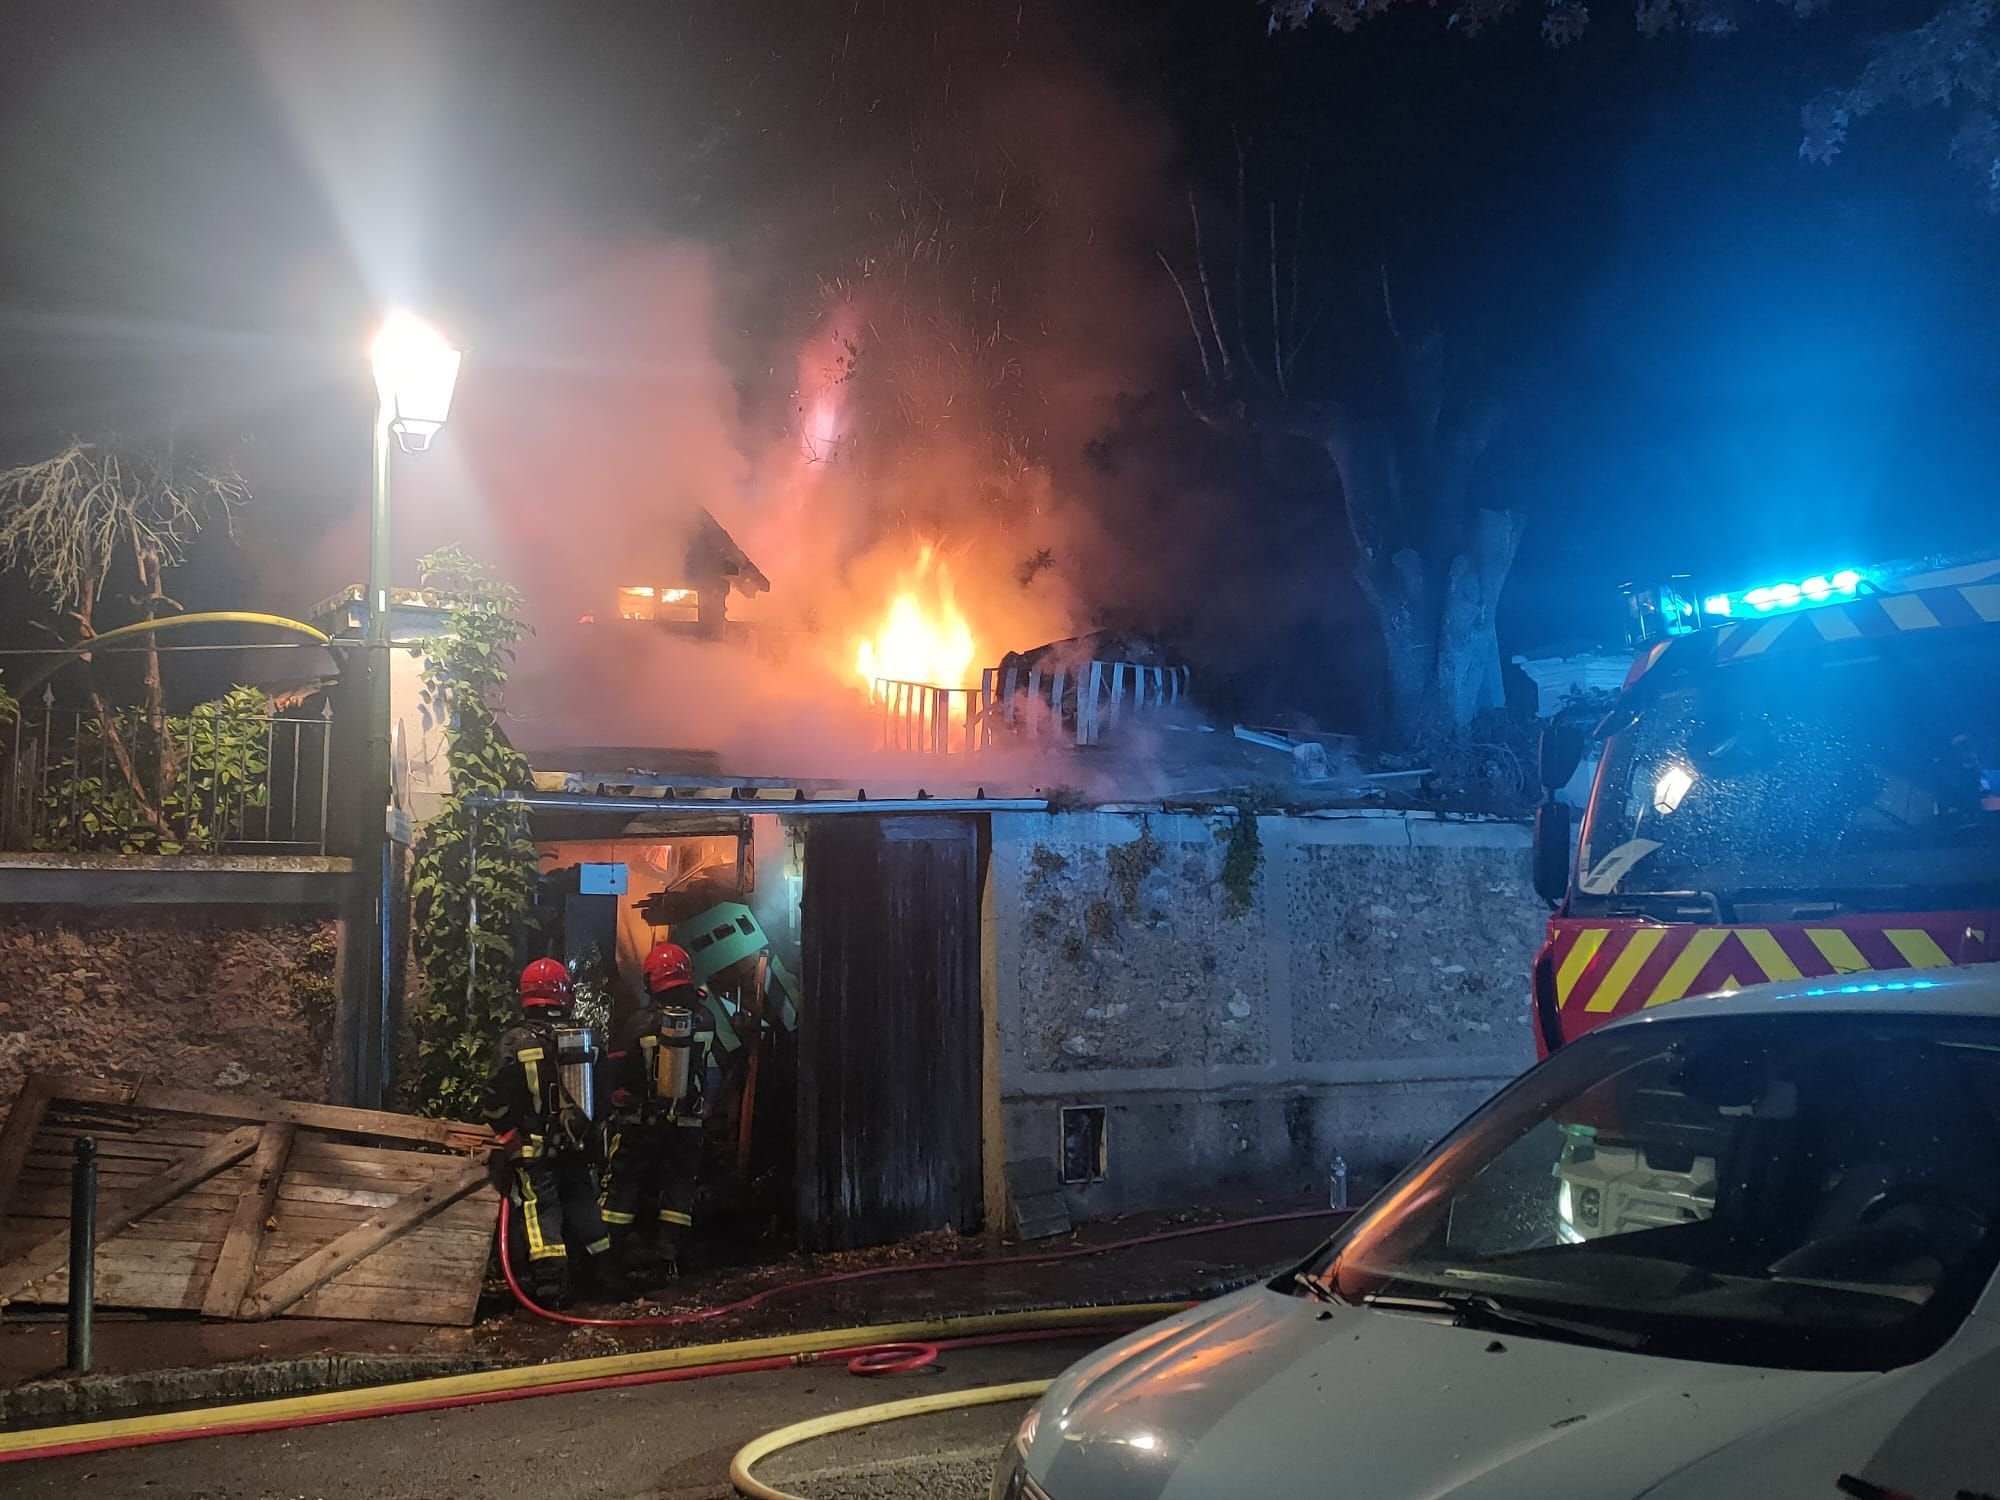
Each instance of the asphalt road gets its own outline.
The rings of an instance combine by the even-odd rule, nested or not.
[[[929,1372],[866,1380],[832,1367],[544,1398],[223,1439],[207,1439],[0,1467],[0,1491],[12,1500],[141,1497],[145,1500],[404,1500],[466,1496],[486,1500],[631,1500],[718,1500],[735,1494],[727,1480],[728,1461],[743,1444],[770,1429],[823,1413],[928,1393],[1051,1376],[1093,1346],[1085,1340],[958,1351]],[[822,1500],[857,1497],[983,1500],[993,1460],[1024,1408],[1013,1406],[887,1425],[773,1457],[760,1472],[769,1481]]]

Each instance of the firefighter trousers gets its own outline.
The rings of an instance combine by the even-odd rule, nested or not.
[[[703,1135],[700,1118],[649,1120],[629,1117],[614,1119],[608,1141],[603,1220],[619,1237],[637,1240],[655,1237],[663,1258],[674,1259],[692,1226]]]
[[[511,1239],[525,1251],[525,1269],[529,1279],[546,1292],[564,1287],[571,1246],[594,1258],[610,1250],[610,1241],[600,1210],[590,1161],[581,1153],[565,1152],[524,1158],[516,1162],[514,1188],[510,1195]]]

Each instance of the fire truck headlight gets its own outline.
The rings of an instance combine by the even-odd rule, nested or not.
[[[1668,765],[1657,779],[1653,794],[1653,807],[1655,812],[1663,816],[1673,813],[1680,805],[1696,779],[1694,771],[1683,764],[1677,762]]]

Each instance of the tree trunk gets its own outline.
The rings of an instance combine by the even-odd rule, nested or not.
[[[1518,547],[1521,522],[1512,512],[1477,511],[1463,548],[1447,559],[1421,559],[1411,550],[1393,557],[1394,587],[1364,587],[1376,610],[1385,646],[1390,710],[1395,738],[1415,744],[1463,731],[1480,712],[1502,705],[1503,696],[1495,617],[1498,600]]]
[[[1497,603],[1518,548],[1522,522],[1514,513],[1480,510],[1474,518],[1469,546],[1449,563],[1439,626],[1437,666],[1440,699],[1446,721],[1453,730],[1463,729],[1480,712],[1501,706],[1504,698],[1496,629]]]

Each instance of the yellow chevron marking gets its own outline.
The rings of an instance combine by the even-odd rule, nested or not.
[[[1615,1009],[1638,972],[1665,938],[1665,928],[1643,927],[1634,931],[1626,946],[1614,962],[1598,989],[1586,1002],[1586,1012],[1605,1012]]]
[[[1807,929],[1807,935],[1836,974],[1866,971],[1870,966],[1868,961],[1848,935],[1839,929]]]
[[[1739,658],[1760,654],[1771,646],[1792,624],[1794,617],[1786,616],[1758,625],[1735,656]]]
[[[1595,955],[1608,934],[1606,929],[1587,929],[1578,935],[1557,976],[1558,1008],[1567,1002],[1583,972]]]
[[[1905,631],[1934,628],[1941,624],[1926,604],[1916,595],[1883,594],[1876,600],[1899,630]]]
[[[1829,609],[1815,612],[1811,617],[1821,637],[1829,642],[1857,638],[1861,632],[1848,613],[1840,609]]]
[[[1787,980],[1800,978],[1801,974],[1769,930],[1758,928],[1738,929],[1737,935],[1752,958],[1764,972],[1765,977],[1772,980]]]
[[[1695,932],[1682,952],[1675,960],[1652,995],[1645,1001],[1648,1006],[1683,998],[1697,976],[1712,958],[1729,935],[1726,929],[1702,928]]]
[[[1952,967],[1952,960],[1926,931],[1919,929],[1891,929],[1885,931],[1885,935],[1912,968]]]
[[[2000,620],[2000,584],[1986,583],[1961,588],[1959,592],[1982,620],[1989,622]]]

